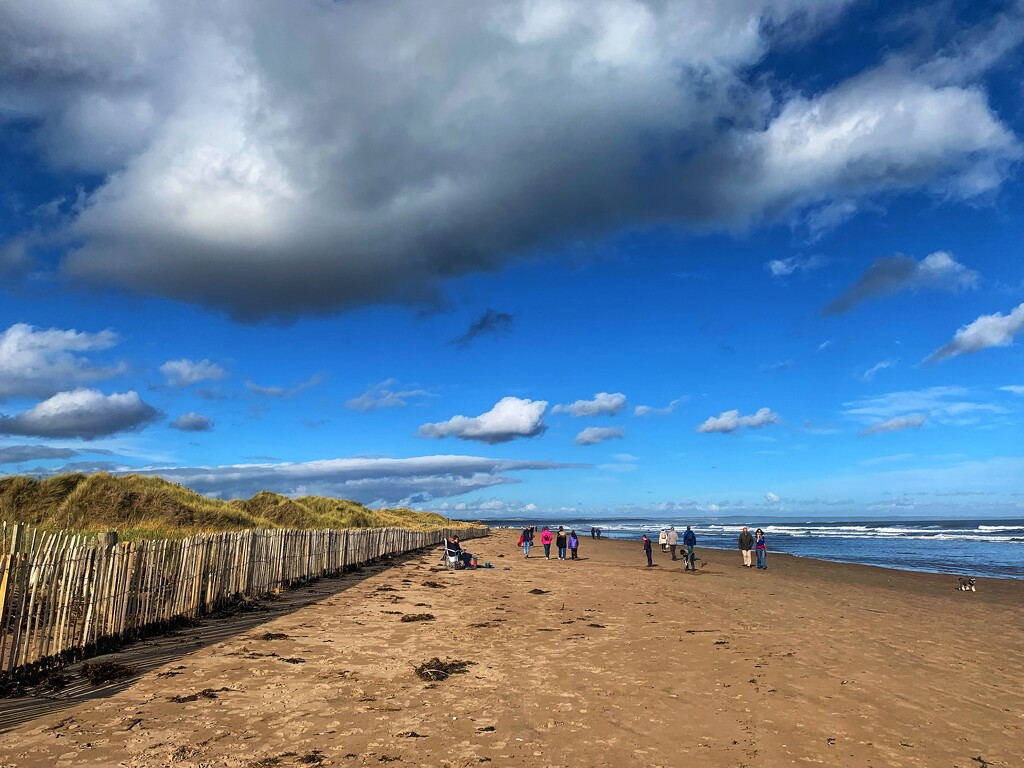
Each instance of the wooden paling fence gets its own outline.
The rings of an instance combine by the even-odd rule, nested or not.
[[[64,533],[49,533],[19,525],[4,525],[0,561],[0,678],[32,666],[55,666],[100,652],[121,642],[228,607],[241,600],[266,596],[296,583],[333,575],[381,558],[440,544],[451,534],[467,539],[487,535],[488,528],[471,527],[423,532],[396,528],[337,530],[264,529],[192,536],[184,539],[119,542],[109,546],[100,538]]]

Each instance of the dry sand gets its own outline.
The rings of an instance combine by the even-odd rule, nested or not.
[[[436,570],[437,552],[425,553],[290,593],[269,613],[223,621],[114,656],[116,660],[150,659],[134,681],[83,694],[80,686],[52,701],[0,700],[0,726],[32,717],[0,734],[0,766],[289,766],[293,765],[548,766],[761,766],[817,764],[851,766],[1024,766],[1024,696],[1020,678],[1024,649],[1024,582],[980,580],[978,593],[959,593],[952,578],[770,555],[768,572],[740,568],[738,553],[698,550],[706,564],[692,575],[656,551],[657,568],[645,569],[640,543],[583,539],[580,562],[522,558],[511,530],[468,545],[497,569],[455,573]],[[431,685],[415,677],[414,666],[434,656],[475,662],[465,673]],[[432,613],[434,621],[401,622],[402,614]],[[258,639],[269,631],[287,638]]]

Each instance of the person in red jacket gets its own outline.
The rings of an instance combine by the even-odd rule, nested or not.
[[[545,558],[550,560],[550,548],[554,537],[548,527],[544,527],[540,539],[541,543],[543,546]]]

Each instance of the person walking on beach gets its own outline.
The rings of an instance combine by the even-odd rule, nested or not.
[[[682,539],[686,550],[684,556],[684,570],[695,571],[695,556],[694,549],[697,542],[696,535],[688,525]]]
[[[742,555],[743,563],[743,567],[751,567],[751,550],[754,544],[753,536],[749,532],[747,527],[743,527],[742,531],[738,539],[738,545]]]
[[[596,539],[597,538],[596,533],[596,527],[592,526],[591,531],[591,535],[592,539]]]
[[[642,538],[644,549],[645,554],[647,559],[647,567],[653,567],[652,554],[652,543],[648,536],[645,533]]]
[[[662,552],[664,553],[668,551],[668,535],[666,529],[661,529],[659,537],[659,542]]]
[[[532,526],[528,526],[523,530],[521,538],[522,538],[522,546],[525,558],[529,558],[529,554],[533,542],[534,530]]]
[[[545,526],[542,531],[540,539],[544,550],[545,559],[550,559],[550,550],[551,544],[554,538],[548,527]]]
[[[766,558],[767,549],[763,531],[760,528],[755,531],[755,549],[757,560],[757,568],[762,570],[767,569]]]
[[[558,560],[566,560],[567,548],[567,535],[563,526],[559,526],[556,537],[556,541],[555,541],[558,553]]]
[[[672,560],[676,562],[677,558],[676,551],[679,539],[679,535],[674,526],[672,526],[669,531],[667,536],[669,549],[670,549]]]
[[[574,529],[569,535],[568,544],[572,561],[573,560],[578,560],[578,555],[579,539]]]

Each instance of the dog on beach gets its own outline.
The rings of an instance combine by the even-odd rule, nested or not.
[[[974,578],[960,577],[959,580],[958,591],[968,591],[975,592],[976,590]]]

